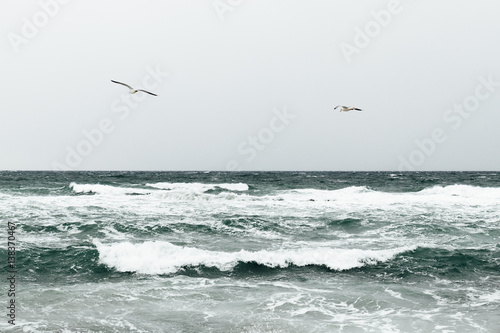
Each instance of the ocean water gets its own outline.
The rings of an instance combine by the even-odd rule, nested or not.
[[[0,247],[3,268],[0,285],[4,312],[0,326],[2,332],[358,332],[500,332],[500,173],[486,172],[426,173],[344,172],[249,172],[245,173],[205,172],[0,172],[0,218],[3,226]],[[8,324],[8,286],[7,243],[9,222],[16,225],[15,325]]]

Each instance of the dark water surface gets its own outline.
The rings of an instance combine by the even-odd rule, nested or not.
[[[40,172],[0,172],[0,211],[4,234],[1,249],[4,306],[8,305],[7,222],[16,224],[16,326],[9,325],[4,314],[0,330],[12,332],[500,332],[500,174],[493,172],[432,172],[410,173],[368,172]]]

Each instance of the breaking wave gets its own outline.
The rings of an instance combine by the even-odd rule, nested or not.
[[[229,183],[213,184],[191,183],[160,183],[137,185],[125,187],[97,184],[77,184],[73,182],[69,185],[73,193],[80,194],[92,194],[117,197],[118,196],[151,195],[148,201],[167,202],[192,201],[225,201],[260,202],[267,206],[272,202],[282,202],[279,204],[297,207],[307,207],[319,204],[328,206],[347,207],[372,207],[377,206],[383,208],[398,205],[405,205],[451,207],[471,207],[498,206],[500,202],[500,188],[463,185],[433,186],[416,192],[389,192],[373,190],[365,186],[352,186],[333,190],[311,189],[272,190],[265,193],[251,189],[246,183]]]
[[[152,187],[157,189],[170,190],[185,191],[204,192],[209,190],[222,189],[233,191],[246,191],[250,188],[247,184],[243,183],[238,183],[230,184],[232,183],[214,184],[192,183],[177,183],[159,182],[161,183],[150,184],[146,184],[147,186]]]
[[[209,267],[214,267],[222,271],[230,271],[239,263],[255,263],[273,268],[285,268],[291,266],[324,266],[333,270],[342,271],[387,261],[404,252],[415,250],[417,246],[409,246],[383,250],[341,249],[322,247],[252,251],[243,250],[236,252],[211,251],[190,247],[183,247],[161,241],[149,241],[141,243],[133,243],[127,242],[104,244],[96,240],[95,244],[99,253],[99,262],[120,272],[135,272],[145,274],[172,274],[185,268],[202,266]]]
[[[203,193],[207,191],[220,189],[230,191],[241,192],[246,191],[249,189],[248,185],[243,183],[227,184],[213,184],[191,183],[166,183],[146,184],[150,189],[130,187],[121,187],[109,185],[95,184],[79,184],[72,182],[69,186],[74,193],[85,194],[116,195],[146,195],[155,192],[160,192],[160,190],[166,190],[174,192],[195,193]]]

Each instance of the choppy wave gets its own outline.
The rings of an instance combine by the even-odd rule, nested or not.
[[[31,246],[17,258],[22,265],[34,264],[32,274],[50,274],[47,278],[53,279],[53,275],[61,275],[61,279],[69,273],[91,274],[97,272],[107,274],[135,272],[140,274],[153,275],[184,274],[194,272],[201,275],[238,274],[258,273],[264,269],[284,269],[302,267],[320,267],[335,271],[351,271],[355,275],[364,274],[377,277],[382,271],[388,280],[397,280],[403,277],[411,281],[423,277],[433,279],[449,279],[454,277],[464,280],[474,280],[496,275],[498,268],[499,250],[495,248],[478,250],[466,248],[446,249],[430,244],[423,244],[374,250],[355,248],[347,249],[319,246],[253,251],[243,250],[230,252],[206,250],[193,247],[182,247],[163,241],[149,241],[138,243],[117,240],[105,244],[95,239],[92,244],[73,245],[57,248]],[[6,256],[8,250],[0,247],[0,255]],[[363,269],[363,273],[354,269]],[[54,257],[59,264],[55,265]]]
[[[364,186],[352,186],[339,189],[326,190],[316,189],[277,190],[262,196],[237,195],[237,197],[254,200],[299,201],[338,201],[342,200],[349,201],[354,199],[372,201],[402,201],[406,200],[419,201],[430,199],[434,201],[442,199],[449,200],[471,199],[488,203],[496,200],[500,202],[500,188],[490,187],[482,187],[467,185],[450,185],[446,186],[434,186],[415,192],[391,192],[377,191]],[[139,194],[158,194],[165,198],[170,193],[175,196],[183,195],[190,196],[193,200],[201,196],[192,196],[192,194],[206,194],[213,190],[226,190],[238,194],[249,193],[249,184],[239,183],[205,184],[201,183],[164,183],[144,184],[149,188],[129,187],[122,187],[98,184],[79,184],[72,182],[70,187],[74,193],[110,195],[117,196]]]
[[[463,185],[457,184],[458,185],[438,186],[434,186],[423,190],[419,192],[422,195],[428,195],[448,197],[452,196],[457,197],[467,198],[490,199],[500,200],[500,188],[492,187],[483,187],[467,185]]]
[[[310,248],[251,251],[242,250],[238,252],[232,252],[212,251],[189,247],[177,246],[168,242],[152,241],[137,243],[124,242],[107,244],[95,241],[99,256],[100,263],[104,264],[121,272],[135,272],[145,274],[172,274],[184,268],[201,266],[214,267],[222,271],[232,270],[239,263],[255,263],[273,268],[284,268],[290,266],[324,266],[333,270],[341,271],[387,261],[404,252],[415,250],[417,246],[409,246],[383,250],[339,249],[322,247]]]
[[[153,189],[148,189],[132,187],[121,187],[109,185],[95,184],[79,184],[72,182],[69,186],[74,193],[87,194],[114,195],[146,195],[155,192],[159,193],[159,190],[167,190],[178,193],[180,192],[188,194],[191,193],[196,193],[200,194],[207,191],[220,189],[225,190],[239,192],[247,191],[250,187],[246,184],[242,183],[213,184],[191,183],[164,183],[146,184],[146,186]]]
[[[243,183],[229,183],[215,184],[193,183],[177,183],[159,182],[161,183],[149,184],[145,184],[147,186],[159,189],[170,190],[186,191],[203,192],[210,190],[219,189],[223,189],[231,191],[246,191],[250,188],[247,184]]]
[[[499,265],[500,177],[494,174],[460,173],[205,173],[138,172],[125,173],[103,172],[54,172],[44,173],[0,174],[0,210],[5,220],[17,223],[16,238],[22,245],[16,255],[16,264],[25,272],[19,275],[20,285],[24,290],[21,328],[27,331],[70,331],[72,326],[87,331],[203,331],[207,327],[213,331],[233,330],[242,332],[365,331],[409,332],[453,330],[463,332],[494,332],[499,323],[495,316],[500,308]],[[7,257],[7,243],[0,245],[0,257]],[[95,308],[110,309],[109,314],[96,315]],[[81,316],[74,317],[74,309],[80,309]],[[166,317],[178,319],[174,321],[157,320]],[[133,311],[139,303],[142,311]],[[37,327],[24,323],[41,323]]]
[[[69,185],[74,193],[87,194],[115,195],[138,195],[136,194],[143,195],[149,194],[152,192],[143,189],[137,188],[119,187],[110,185],[94,184],[78,184],[73,182]]]
[[[500,199],[500,188],[486,187],[482,187],[467,185],[450,185],[446,186],[434,186],[415,192],[389,192],[373,190],[365,186],[352,186],[340,189],[330,190],[307,189],[287,190],[282,192],[281,196],[285,199],[312,198],[326,200],[330,200],[362,196],[369,197],[375,196],[386,197],[410,197],[419,198],[429,196],[435,197],[439,196],[443,198],[452,197],[490,199]]]

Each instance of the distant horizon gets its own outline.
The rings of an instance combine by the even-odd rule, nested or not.
[[[62,172],[72,173],[85,172],[180,172],[178,173],[187,172],[199,172],[208,173],[212,172],[229,173],[240,173],[263,172],[339,172],[346,173],[369,172],[375,173],[379,172],[404,173],[415,173],[438,172],[484,172],[489,173],[496,172],[500,172],[500,170],[412,170],[414,171],[407,170],[403,171],[391,170],[243,170],[239,171],[235,170],[230,171],[226,170],[49,170],[51,169],[43,170],[30,170],[27,169],[23,170],[0,170],[0,172],[55,172],[53,173]]]

